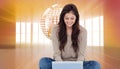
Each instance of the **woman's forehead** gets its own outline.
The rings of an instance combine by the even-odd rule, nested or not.
[[[69,12],[64,15],[68,17],[71,16],[75,16],[75,14],[73,12]]]

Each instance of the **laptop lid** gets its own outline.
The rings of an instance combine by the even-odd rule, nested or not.
[[[83,61],[55,61],[53,62],[52,63],[52,69],[83,69]]]

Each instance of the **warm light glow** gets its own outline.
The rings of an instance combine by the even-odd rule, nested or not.
[[[38,34],[39,36],[39,30],[38,32],[39,28],[38,29],[39,25],[38,24],[40,23],[34,22],[33,23],[33,39],[32,37],[33,41],[33,44],[37,44],[38,42],[38,36],[39,38]]]
[[[26,43],[29,44],[31,43],[31,24],[32,23],[28,22],[26,24]]]
[[[39,44],[46,44],[50,45],[50,39],[49,39],[43,34],[40,23],[35,21],[33,23],[29,22],[16,22],[16,44],[26,44],[26,46],[31,44],[35,46]]]
[[[16,22],[16,34],[20,34],[20,22]]]
[[[86,19],[85,22],[85,26],[87,30],[87,35],[88,33],[87,38],[87,44],[88,46],[92,46],[92,38],[95,38],[93,37],[92,36],[92,31],[93,33],[92,28],[92,19],[90,18],[88,19]]]
[[[25,29],[26,31],[25,26],[25,22],[21,22],[21,43],[25,43],[26,39],[25,41]]]
[[[104,44],[103,37],[104,39],[103,34],[104,34],[103,31],[103,16],[100,16],[96,17],[85,19],[85,23],[84,20],[79,21],[82,22],[80,24],[87,29],[87,34],[88,32],[87,39],[87,45],[90,46],[104,46]]]
[[[100,16],[100,37],[101,35],[100,40],[100,46],[104,46],[104,29],[103,18],[104,20],[103,16]]]
[[[101,45],[99,44],[100,40],[100,36],[99,38],[100,34],[99,28],[100,30],[99,23],[100,25],[99,17],[94,17],[93,20],[93,45],[96,46]]]
[[[20,42],[20,22],[16,22],[16,43],[19,44]]]
[[[21,11],[21,13],[19,10],[19,16],[17,13],[19,21],[17,21],[16,24],[16,43],[19,44],[34,44],[32,45],[37,44],[48,44],[50,43],[50,39],[48,38],[50,38],[51,30],[54,24],[57,24],[59,19],[59,15],[62,9],[58,4],[55,4],[50,7],[48,7],[40,17],[36,15],[32,16],[33,12],[30,12],[27,14],[23,12],[24,10]],[[84,15],[81,17],[80,18],[80,25],[86,28],[87,30],[87,34],[88,32],[87,37],[88,37],[87,40],[87,45],[90,46],[104,46],[104,42],[103,40],[104,36],[103,29],[104,31],[103,26],[103,16],[92,17],[90,16],[89,18],[85,18]],[[27,10],[26,12],[30,10],[30,9]],[[29,17],[30,15],[31,17],[31,18]],[[19,9],[20,10],[23,8]]]

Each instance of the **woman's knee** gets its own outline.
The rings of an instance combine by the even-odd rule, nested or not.
[[[47,63],[47,60],[50,58],[46,57],[44,57],[40,59],[39,64],[39,65]]]
[[[91,63],[95,68],[96,69],[101,69],[100,63],[97,61],[90,61]]]
[[[40,67],[43,67],[52,63],[53,60],[54,62],[54,60],[48,57],[44,57],[40,59],[39,64]]]

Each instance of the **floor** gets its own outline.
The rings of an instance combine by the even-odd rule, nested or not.
[[[45,57],[50,57],[52,58],[53,53],[52,46],[48,44],[49,45],[42,45],[36,46],[26,47],[28,46],[24,47],[16,47],[16,49],[0,49],[0,69],[39,69],[39,66],[38,66],[40,58]],[[88,47],[87,49],[86,56],[86,60],[95,60],[100,62],[102,69],[120,69],[120,56],[119,52],[120,52],[119,48],[110,48],[106,47],[108,48],[102,47]]]

